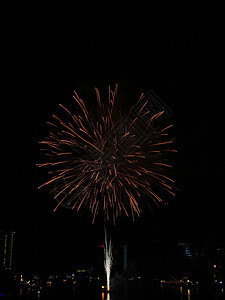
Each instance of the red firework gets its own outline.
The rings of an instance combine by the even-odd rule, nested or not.
[[[172,125],[162,127],[158,123],[163,111],[153,114],[146,108],[148,100],[144,101],[144,93],[139,99],[136,105],[130,109],[129,113],[123,114],[116,104],[117,87],[113,90],[109,89],[108,101],[102,102],[99,92],[96,88],[97,108],[95,113],[88,111],[86,106],[75,91],[73,97],[79,110],[75,113],[60,104],[66,115],[62,119],[53,114],[54,122],[48,122],[51,126],[51,131],[46,140],[41,142],[45,147],[47,162],[37,165],[41,167],[48,167],[51,178],[38,188],[48,185],[53,185],[54,198],[58,201],[55,211],[61,205],[69,207],[78,211],[82,208],[89,209],[93,215],[93,223],[97,214],[102,213],[107,221],[111,218],[115,219],[122,214],[134,218],[140,216],[145,203],[151,208],[153,204],[160,205],[163,201],[161,195],[166,191],[174,196],[174,181],[168,177],[168,170],[171,166],[168,162],[168,153],[177,151],[170,148],[174,140],[168,137],[167,131]]]

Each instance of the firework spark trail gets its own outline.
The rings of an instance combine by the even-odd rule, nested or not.
[[[110,280],[111,270],[113,262],[112,248],[112,244],[111,239],[108,241],[106,229],[105,230],[105,235],[104,252],[104,266],[106,274],[107,286],[107,291],[110,291]]]
[[[51,127],[50,133],[45,141],[39,142],[43,145],[47,161],[37,165],[49,168],[50,179],[44,183],[40,187],[51,185],[55,186],[52,190],[55,194],[58,204],[55,209],[65,203],[69,203],[73,209],[79,210],[85,208],[91,211],[94,223],[96,215],[103,213],[105,219],[113,218],[113,221],[123,213],[128,217],[132,216],[133,219],[141,214],[145,201],[150,208],[154,203],[158,205],[163,202],[160,193],[166,191],[174,196],[174,182],[168,175],[168,170],[171,166],[168,162],[168,154],[177,151],[171,148],[174,139],[168,137],[167,131],[172,125],[163,127],[159,125],[151,126],[163,115],[162,111],[150,116],[150,112],[145,110],[146,102],[142,104],[143,93],[137,102],[141,104],[139,109],[132,107],[127,115],[123,113],[116,104],[117,86],[113,92],[109,86],[109,96],[108,101],[102,101],[98,89],[96,89],[97,105],[95,114],[89,112],[85,104],[79,97],[75,91],[73,97],[79,111],[75,113],[60,104],[64,114],[64,118],[53,115],[54,122],[47,122]],[[143,123],[143,116],[149,116],[147,122]],[[149,196],[144,202],[141,195]]]

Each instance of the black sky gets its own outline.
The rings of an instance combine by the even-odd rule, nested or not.
[[[205,5],[170,7],[132,7],[123,11],[117,7],[101,11],[93,8],[61,7],[48,10],[41,7],[15,13],[15,18],[11,16],[13,27],[7,35],[6,55],[2,58],[2,62],[7,64],[6,70],[7,96],[3,96],[1,126],[2,130],[1,157],[2,188],[0,228],[16,230],[16,247],[17,265],[19,269],[28,268],[32,269],[46,268],[53,269],[58,263],[61,267],[78,264],[86,255],[94,259],[94,252],[88,249],[95,249],[104,236],[102,224],[91,225],[74,213],[64,208],[53,214],[55,203],[45,190],[40,191],[36,189],[42,182],[45,174],[34,166],[41,160],[38,143],[48,133],[46,123],[57,109],[58,103],[69,104],[72,100],[73,88],[85,97],[95,85],[104,93],[108,85],[117,83],[126,96],[125,105],[129,105],[130,94],[135,99],[142,93],[151,89],[174,111],[171,120],[175,125],[174,133],[177,137],[176,141],[179,152],[177,158],[177,182],[180,189],[174,202],[166,209],[156,212],[152,215],[146,214],[138,223],[123,222],[115,228],[111,229],[116,239],[131,242],[134,248],[144,247],[149,239],[158,238],[181,240],[220,240],[224,238],[223,203],[224,199],[223,186],[224,169],[223,162],[223,140],[224,134],[222,130],[224,89],[224,49],[222,45],[224,38],[223,14],[220,5],[213,3],[211,7]]]

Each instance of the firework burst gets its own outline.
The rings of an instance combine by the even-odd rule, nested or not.
[[[109,86],[109,93],[106,101],[101,100],[98,89],[96,88],[97,104],[95,113],[89,111],[83,101],[75,91],[73,96],[78,111],[74,112],[59,104],[64,113],[64,118],[53,115],[53,122],[48,122],[51,127],[50,135],[42,142],[47,160],[37,166],[49,168],[50,179],[38,188],[49,185],[53,186],[54,196],[58,202],[55,210],[61,205],[66,205],[78,211],[84,208],[91,211],[94,223],[96,215],[103,214],[106,221],[112,217],[114,221],[121,213],[133,218],[140,216],[144,203],[151,208],[154,204],[159,205],[163,202],[162,195],[165,191],[174,196],[174,182],[168,175],[171,166],[168,162],[168,154],[176,151],[171,148],[173,141],[168,135],[167,131],[172,125],[162,127],[158,122],[164,111],[153,114],[146,108],[148,100],[143,93],[136,104],[128,113],[123,113],[116,103],[117,85],[113,91]]]

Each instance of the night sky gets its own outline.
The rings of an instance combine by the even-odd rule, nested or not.
[[[174,125],[173,133],[176,138],[178,153],[176,161],[176,178],[179,191],[176,197],[168,207],[150,214],[146,212],[142,218],[134,224],[129,220],[120,220],[116,227],[110,226],[115,243],[127,242],[134,256],[145,248],[149,240],[156,239],[200,241],[219,241],[224,239],[224,167],[223,163],[224,151],[224,131],[222,127],[224,116],[224,49],[222,45],[224,38],[224,29],[222,8],[215,4],[198,6],[160,7],[138,7],[134,5],[126,10],[118,7],[107,8],[103,11],[97,8],[59,7],[47,11],[45,8],[22,9],[11,18],[13,26],[9,31],[5,45],[5,56],[1,58],[6,65],[5,77],[7,94],[2,93],[1,110],[1,175],[0,230],[16,230],[16,265],[19,270],[56,270],[91,262],[95,260],[96,249],[102,242],[104,236],[103,222],[92,225],[76,213],[66,209],[61,209],[53,213],[56,202],[48,193],[48,189],[36,190],[46,177],[46,172],[36,168],[35,164],[42,161],[38,142],[44,139],[49,130],[46,123],[58,109],[58,103],[69,105],[73,100],[72,96],[74,88],[88,102],[88,95],[94,87],[98,87],[103,94],[107,91],[108,85],[118,83],[125,96],[125,103],[128,107],[142,93],[152,89],[173,111],[171,121]]]

